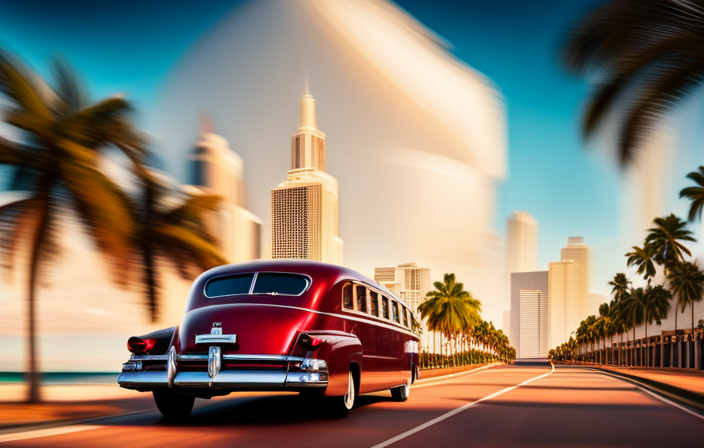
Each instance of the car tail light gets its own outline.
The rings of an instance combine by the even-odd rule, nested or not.
[[[310,350],[314,350],[320,347],[324,343],[324,339],[313,337],[306,334],[302,334],[299,339],[299,345],[306,349]]]
[[[133,353],[142,353],[153,349],[156,343],[156,339],[144,339],[137,337],[130,337],[127,343],[128,350]]]

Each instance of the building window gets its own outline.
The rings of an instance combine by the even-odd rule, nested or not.
[[[352,284],[346,284],[343,288],[342,296],[343,300],[343,308],[352,310],[353,308]]]
[[[378,293],[374,291],[370,291],[370,310],[372,315],[377,317],[379,316],[378,301]]]
[[[356,295],[357,311],[363,312],[367,313],[366,298],[366,288],[360,285],[356,285],[355,289]]]

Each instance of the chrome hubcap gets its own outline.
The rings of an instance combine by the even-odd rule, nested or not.
[[[354,379],[351,371],[350,370],[348,381],[348,389],[347,393],[344,397],[344,403],[347,409],[351,409],[353,406],[355,398],[355,394]]]

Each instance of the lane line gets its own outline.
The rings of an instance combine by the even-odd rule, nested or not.
[[[416,381],[411,387],[414,388],[433,386],[461,378],[462,378],[484,372],[489,369],[503,365],[504,364],[491,364],[479,368],[468,371],[451,374],[433,378],[421,379]]]
[[[551,362],[551,371],[525,381],[515,386],[509,387],[469,403],[446,413],[414,428],[385,441],[372,447],[373,448],[383,448],[393,444],[425,429],[449,418],[461,412],[482,402],[492,399],[535,381],[539,380],[548,376],[555,371],[555,366]]]
[[[54,436],[103,428],[106,426],[90,425],[80,425],[78,426],[64,427],[29,431],[4,435],[0,435],[0,443],[29,439]]]
[[[640,390],[663,402],[675,407],[700,419],[704,420],[704,416],[685,407],[677,403],[659,395],[657,393],[653,392],[643,385],[637,381],[629,378],[625,378],[618,375],[613,374],[598,369],[588,368],[588,369],[619,380],[633,385]]]

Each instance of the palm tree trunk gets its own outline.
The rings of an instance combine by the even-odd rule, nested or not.
[[[49,181],[47,178],[44,183],[40,197],[38,211],[39,209],[39,215],[33,243],[29,269],[28,290],[28,327],[28,364],[27,379],[29,386],[27,401],[30,403],[36,403],[40,401],[40,374],[37,361],[36,308],[36,298],[37,282],[39,271],[40,257],[45,245],[49,224],[49,207],[50,207],[48,194],[49,188]]]
[[[675,318],[675,343],[673,347],[673,351],[671,359],[671,367],[679,367],[679,341],[677,323],[679,305],[676,301]],[[675,363],[675,356],[677,361]]]
[[[697,362],[691,363],[690,361],[695,352],[694,349],[694,345],[696,340],[695,336],[694,317],[694,300],[692,300],[690,304],[691,306],[691,328],[692,330],[691,335],[690,346],[690,350],[688,358],[689,368],[696,368]]]

